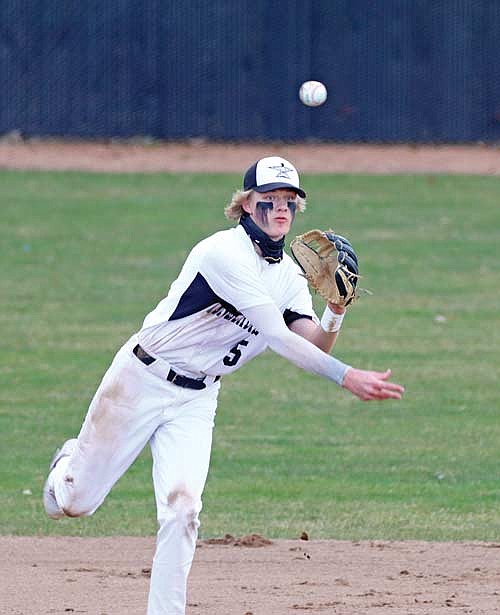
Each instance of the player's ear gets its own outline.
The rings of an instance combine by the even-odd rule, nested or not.
[[[244,212],[250,214],[251,214],[251,212],[250,195],[249,195],[241,202],[241,206]]]

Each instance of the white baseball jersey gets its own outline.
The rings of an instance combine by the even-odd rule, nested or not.
[[[150,355],[166,360],[178,372],[194,378],[223,375],[234,371],[267,348],[267,344],[254,325],[241,314],[241,310],[272,303],[277,306],[287,324],[299,317],[308,317],[318,323],[306,281],[299,268],[286,253],[281,262],[270,264],[257,254],[251,240],[241,225],[231,229],[218,232],[197,244],[191,251],[178,277],[172,284],[168,294],[146,318],[138,335],[139,343]]]

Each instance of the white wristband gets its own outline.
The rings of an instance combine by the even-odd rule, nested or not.
[[[320,322],[321,327],[324,331],[329,333],[338,332],[341,328],[345,313],[339,314],[333,312],[327,304]]]

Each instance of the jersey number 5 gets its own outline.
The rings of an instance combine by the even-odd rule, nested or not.
[[[237,347],[242,346],[247,346],[249,342],[246,340],[242,340],[236,344],[233,348],[231,348],[229,352],[230,354],[225,356],[223,360],[224,365],[229,366],[235,366],[238,361],[241,357],[242,351]]]

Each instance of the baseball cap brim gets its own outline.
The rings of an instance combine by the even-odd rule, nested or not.
[[[252,188],[255,192],[262,193],[279,189],[286,189],[295,191],[298,195],[305,199],[306,193],[300,187],[293,186],[288,183],[275,182],[267,184]]]

